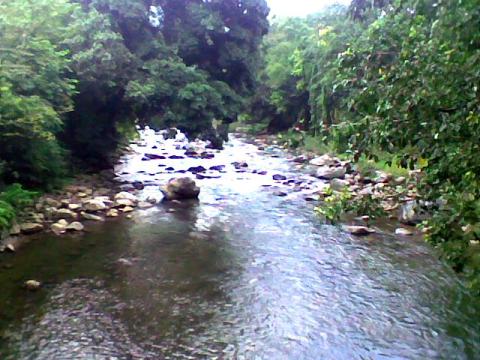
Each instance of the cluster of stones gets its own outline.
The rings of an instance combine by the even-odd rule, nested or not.
[[[35,206],[35,211],[26,214],[24,222],[14,226],[11,230],[10,235],[14,236],[22,234],[28,235],[49,229],[54,233],[58,235],[68,232],[84,231],[84,221],[103,221],[107,218],[117,217],[122,214],[132,212],[136,208],[147,208],[154,205],[155,201],[145,202],[141,201],[133,194],[129,192],[120,192],[112,195],[110,190],[106,188],[101,188],[97,190],[83,186],[70,186],[66,188],[66,193],[58,197],[47,196],[40,199]]]
[[[279,174],[272,175],[273,180],[280,182],[284,185],[295,185],[294,191],[311,190],[304,199],[308,201],[323,201],[333,193],[347,190],[355,197],[360,198],[368,195],[380,200],[380,204],[391,219],[397,219],[401,224],[412,226],[418,224],[426,218],[425,208],[429,206],[421,201],[418,196],[415,185],[420,175],[419,171],[411,171],[408,177],[397,177],[381,171],[377,171],[371,176],[365,176],[358,171],[355,165],[349,161],[345,161],[330,155],[326,154],[321,156],[302,155],[290,158],[292,162],[296,163],[299,169],[303,169],[310,173],[311,177],[318,181],[311,180],[307,182],[297,179],[287,180],[286,176]],[[369,219],[367,215],[354,219],[361,224],[352,226],[343,226],[345,230],[355,235],[368,235],[375,231],[367,226]],[[395,230],[395,235],[406,236],[413,235],[413,231],[404,227],[400,227]],[[279,196],[287,196],[286,192],[278,190],[275,194]],[[263,145],[261,140],[256,144]]]

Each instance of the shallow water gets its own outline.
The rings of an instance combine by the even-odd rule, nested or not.
[[[85,235],[57,237],[43,234],[15,256],[0,257],[0,359],[435,359],[476,359],[480,350],[480,302],[468,294],[449,268],[438,261],[432,249],[420,240],[382,235],[354,238],[335,227],[323,224],[312,212],[312,205],[302,200],[306,191],[271,180],[276,173],[307,183],[312,180],[284,158],[280,150],[274,148],[260,149],[235,136],[224,150],[211,159],[176,159],[141,161],[143,153],[184,153],[175,149],[173,141],[158,143],[160,137],[151,134],[145,138],[146,147],[135,146],[136,152],[126,156],[116,170],[125,181],[141,180],[148,186],[138,194],[142,197],[161,197],[157,185],[178,174],[164,169],[170,165],[177,170],[197,166],[227,165],[220,178],[197,180],[202,190],[199,202],[159,205],[151,209],[137,211],[132,219],[117,220],[89,226]],[[20,285],[30,278],[41,280],[46,285],[39,293],[28,293]],[[237,172],[232,165],[232,161],[246,161],[249,165],[246,172]],[[289,195],[283,197],[275,196],[276,186]],[[267,170],[267,175],[255,174],[251,170]]]

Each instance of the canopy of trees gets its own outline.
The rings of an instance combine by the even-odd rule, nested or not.
[[[429,225],[428,238],[458,270],[462,270],[471,245],[480,238],[480,5],[478,0],[459,1],[427,0],[387,1],[355,0],[348,9],[336,6],[320,14],[304,19],[277,20],[265,42],[265,64],[260,76],[266,88],[251,100],[251,122],[263,122],[272,130],[282,130],[292,126],[303,129],[335,146],[339,152],[350,152],[354,158],[362,154],[374,157],[379,152],[395,155],[402,166],[422,168],[425,174],[420,189],[424,198],[432,201],[439,207]],[[474,282],[478,286],[480,277],[476,274]]]
[[[182,0],[0,0],[0,182],[9,183],[17,181],[30,186],[49,187],[64,176],[72,161],[96,168],[103,168],[111,165],[111,156],[130,128],[139,123],[158,127],[176,126],[193,136],[217,136],[211,125],[214,119],[228,123],[234,121],[244,105],[244,98],[252,93],[257,68],[259,44],[268,27],[268,8],[264,0]]]

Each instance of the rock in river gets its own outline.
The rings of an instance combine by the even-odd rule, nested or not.
[[[329,180],[337,178],[342,178],[345,176],[346,172],[346,168],[341,166],[342,167],[335,167],[321,166],[316,172],[316,177]]]
[[[369,228],[364,226],[343,226],[343,229],[353,235],[359,236],[363,236],[368,235],[375,232],[375,230]]]
[[[20,225],[21,232],[24,234],[33,234],[41,231],[45,228],[44,227],[42,224],[36,223],[25,223]]]
[[[66,229],[68,231],[83,231],[84,229],[84,225],[79,222],[73,222],[67,226]]]
[[[165,196],[165,200],[174,200],[191,199],[198,198],[200,192],[200,188],[196,186],[196,184],[194,180],[188,177],[181,178],[172,179],[164,186],[161,189]]]
[[[41,284],[39,281],[33,280],[29,280],[24,283],[25,288],[30,291],[36,291],[40,289],[41,288]]]

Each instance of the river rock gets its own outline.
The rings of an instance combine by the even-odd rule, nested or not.
[[[119,215],[118,210],[116,209],[110,209],[106,214],[107,217],[118,217]]]
[[[63,209],[57,209],[57,210],[54,215],[54,218],[57,219],[75,219],[77,218],[77,214],[73,211],[69,209],[61,208]]]
[[[55,199],[47,197],[43,201],[44,204],[51,207],[58,208],[62,206],[62,203],[59,201]]]
[[[278,181],[283,181],[287,179],[287,177],[283,175],[279,174],[275,174],[272,176],[273,180]]]
[[[165,186],[161,187],[161,190],[164,195],[164,199],[168,201],[170,200],[174,200],[191,199],[198,198],[200,192],[200,188],[196,186],[196,184],[194,180],[188,177],[179,178],[171,179]]]
[[[321,166],[316,172],[316,177],[329,180],[337,178],[342,178],[345,176],[346,172],[346,168],[344,167],[335,167]]]
[[[113,205],[115,208],[130,207],[134,207],[136,203],[132,201],[129,199],[116,199]]]
[[[9,235],[14,236],[20,235],[21,231],[21,229],[19,225],[18,224],[14,224],[11,228],[9,234]]]
[[[41,284],[39,281],[35,280],[29,280],[24,283],[25,288],[30,291],[36,291],[40,289],[41,288]]]
[[[99,221],[104,221],[104,219],[100,216],[85,212],[81,212],[81,217],[86,220]]]
[[[197,166],[193,167],[190,167],[187,171],[192,173],[195,174],[202,172],[205,172],[206,170],[207,169],[202,166]]]
[[[166,157],[162,155],[146,153],[145,155],[144,153],[144,158],[146,158],[148,160],[161,160],[166,159]]]
[[[154,205],[150,202],[146,201],[141,201],[138,203],[138,207],[141,209],[145,209],[150,208]]]
[[[375,230],[369,228],[364,226],[349,226],[345,225],[344,227],[343,225],[343,229],[353,235],[359,236],[363,236],[375,233]]]
[[[133,194],[128,192],[120,192],[115,195],[114,200],[125,199],[127,199],[135,203],[138,202],[138,198]]]
[[[135,181],[131,183],[133,184],[132,185],[134,189],[139,190],[143,190],[145,186],[144,185],[141,181]]]
[[[130,206],[126,206],[124,207],[120,210],[124,213],[127,213],[135,211],[134,210],[134,208]]]
[[[99,199],[94,199],[86,201],[83,204],[84,209],[91,212],[102,211],[107,209],[107,207],[104,203],[104,202]]]
[[[84,225],[82,223],[78,222],[73,222],[67,226],[66,229],[68,231],[83,231],[84,229]]]
[[[336,159],[327,154],[325,154],[321,156],[313,159],[309,162],[311,165],[318,166],[330,166],[335,164],[336,163]]]
[[[413,234],[413,232],[407,229],[403,228],[398,228],[395,230],[395,234],[397,235],[404,236],[412,236]]]
[[[57,223],[52,224],[50,227],[51,231],[57,235],[62,234],[66,232],[66,228],[68,224],[68,222],[66,226],[64,223],[57,222]]]
[[[340,179],[332,179],[330,183],[330,185],[331,189],[337,191],[341,191],[348,187],[350,185],[349,181]]]
[[[22,233],[27,235],[37,233],[43,230],[44,228],[44,226],[42,224],[38,223],[23,223],[25,224],[21,224],[20,227]]]
[[[398,219],[402,224],[411,225],[415,225],[420,223],[427,218],[426,212],[421,208],[420,204],[416,201],[409,201],[401,206],[400,209]]]
[[[68,205],[68,209],[74,211],[76,211],[80,209],[81,207],[81,205],[79,204],[72,203]]]

